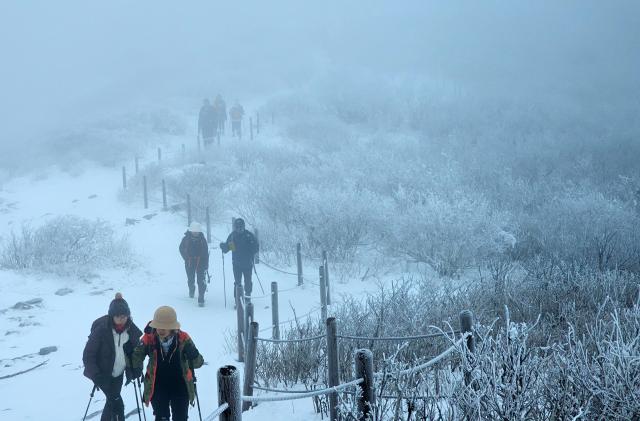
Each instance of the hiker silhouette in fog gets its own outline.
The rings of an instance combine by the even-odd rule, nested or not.
[[[242,121],[244,114],[244,110],[242,106],[236,101],[233,107],[229,110],[229,114],[231,119],[232,129],[232,137],[237,135],[240,140],[242,137]]]
[[[252,273],[255,255],[258,251],[258,244],[254,234],[245,229],[245,223],[243,219],[237,218],[234,222],[233,230],[229,235],[226,242],[221,242],[219,246],[223,253],[232,252],[232,262],[234,278],[234,286],[241,285],[244,277],[244,288],[245,296],[250,297],[252,290]],[[234,299],[235,297],[235,287],[234,289]]]
[[[190,299],[195,296],[195,284],[197,276],[198,292],[198,306],[204,306],[204,295],[206,290],[205,273],[208,269],[209,260],[208,245],[202,231],[201,225],[194,221],[190,225],[183,238],[180,243],[179,250],[181,255],[184,260]]]
[[[127,383],[141,376],[142,370],[132,368],[131,358],[134,349],[139,343],[142,332],[132,321],[128,304],[123,298],[121,294],[117,293],[111,302],[108,310],[108,314],[99,318],[93,322],[88,340],[83,351],[84,375],[93,381],[96,388],[102,390],[106,397],[106,401],[100,421],[124,421],[124,406],[121,396],[121,392],[123,381],[123,373],[127,378]]]
[[[215,111],[216,115],[217,127],[218,133],[224,134],[225,130],[225,126],[227,119],[227,114],[226,103],[222,98],[220,94],[218,94],[215,99],[214,106]]]
[[[216,135],[217,125],[216,112],[214,108],[210,103],[208,99],[204,99],[203,104],[200,110],[198,120],[198,137],[201,137],[205,146],[211,145]]]

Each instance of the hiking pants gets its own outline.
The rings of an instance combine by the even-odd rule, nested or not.
[[[240,139],[242,138],[241,121],[233,121],[232,119],[232,136],[233,136],[237,135]]]
[[[106,402],[101,415],[100,421],[124,421],[124,405],[120,394],[123,382],[123,374],[118,377],[110,377],[109,383],[103,386],[106,390],[102,389],[106,397]]]
[[[151,401],[155,418],[156,421],[164,420],[169,421],[170,419],[173,421],[187,421],[188,415],[189,397],[185,394],[176,394],[166,390],[158,389],[155,391]]]
[[[242,279],[244,276],[244,292],[246,296],[251,296],[252,290],[252,270],[253,266],[246,267],[234,264],[233,266],[234,282],[234,286],[238,285],[242,285]],[[235,287],[234,289],[234,299],[235,297]]]
[[[204,297],[206,286],[204,271],[205,273],[204,268],[199,268],[198,267],[196,271],[196,265],[187,260],[185,263],[185,267],[190,296],[195,292],[195,286],[196,278],[197,276],[198,292],[198,302],[204,302]]]

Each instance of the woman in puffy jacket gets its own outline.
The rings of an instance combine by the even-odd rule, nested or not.
[[[124,405],[120,394],[125,373],[129,380],[136,378],[141,375],[141,371],[137,372],[131,368],[131,358],[134,348],[138,345],[142,332],[132,321],[129,306],[120,293],[116,293],[115,299],[111,301],[107,315],[101,317],[93,322],[88,340],[83,353],[84,375],[94,382],[95,387],[103,391],[106,397],[106,402],[102,412],[101,421],[124,421]]]

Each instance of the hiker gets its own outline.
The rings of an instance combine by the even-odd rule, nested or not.
[[[141,342],[133,351],[132,366],[141,371],[145,357],[149,356],[144,383],[143,402],[148,406],[151,402],[156,421],[186,421],[188,417],[188,410],[189,402],[193,407],[196,397],[196,391],[194,383],[195,374],[193,370],[201,367],[204,362],[203,358],[188,334],[181,330],[175,310],[168,306],[161,306],[155,312],[152,321],[147,324]]]
[[[237,135],[240,140],[242,137],[242,129],[241,127],[244,114],[244,110],[242,106],[236,101],[233,107],[229,110],[229,114],[231,119],[232,129],[232,136]]]
[[[258,251],[259,246],[255,237],[251,232],[245,229],[245,221],[241,218],[236,218],[233,224],[233,230],[229,235],[226,242],[221,242],[219,245],[223,253],[227,253],[228,251],[232,251],[232,262],[234,278],[234,286],[242,285],[242,280],[244,276],[244,289],[246,297],[250,297],[252,290],[252,272],[255,255]],[[234,289],[234,298],[235,296],[235,287]]]
[[[124,421],[124,405],[120,394],[123,382],[123,373],[127,378],[127,383],[141,376],[141,370],[132,369],[131,358],[134,349],[139,343],[142,332],[133,322],[128,304],[123,298],[121,293],[116,293],[115,298],[111,302],[108,310],[108,314],[99,318],[93,322],[88,340],[83,351],[84,375],[93,381],[96,387],[105,394],[106,401],[100,421]]]
[[[205,147],[206,146],[210,145],[213,141],[215,137],[217,128],[217,122],[215,109],[210,103],[208,99],[204,99],[203,104],[200,110],[198,120],[198,136],[202,138]]]
[[[216,117],[217,123],[218,133],[224,134],[225,126],[227,120],[227,116],[226,103],[222,98],[220,94],[218,94],[215,99],[214,106],[216,113]]]
[[[206,289],[205,273],[208,269],[209,260],[208,245],[203,233],[201,226],[198,222],[193,221],[184,235],[179,246],[179,251],[184,261],[190,298],[194,298],[195,292],[195,283],[197,277],[198,291],[198,306],[204,306],[204,296]]]

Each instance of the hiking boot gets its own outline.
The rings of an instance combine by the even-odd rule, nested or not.
[[[204,301],[198,301],[198,306],[200,307],[204,307]]]
[[[195,292],[193,291],[189,291],[189,298],[194,298],[195,296]]]

